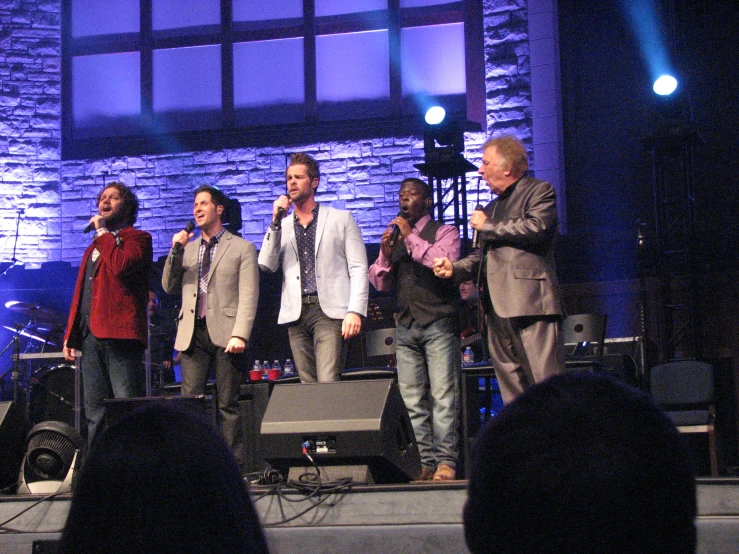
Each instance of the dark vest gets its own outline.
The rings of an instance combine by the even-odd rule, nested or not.
[[[89,329],[89,319],[91,314],[92,298],[92,284],[97,265],[99,258],[93,262],[91,253],[88,259],[85,270],[85,276],[81,296],[79,310],[79,328],[83,336],[86,336]]]
[[[401,244],[393,250],[391,257],[393,281],[399,310],[398,317],[399,322],[409,328],[415,319],[423,328],[438,320],[447,317],[457,317],[458,312],[459,294],[453,279],[442,279],[435,276],[433,270],[413,260],[407,252],[405,245]],[[418,236],[431,244],[435,243],[436,234],[442,223],[430,219]]]

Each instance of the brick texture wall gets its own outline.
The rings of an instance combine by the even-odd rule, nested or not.
[[[17,221],[20,214],[19,237],[14,257],[31,267],[45,261],[60,259],[62,243],[60,172],[61,89],[60,0],[27,2],[0,0],[0,205],[0,245],[2,261],[10,261],[13,257]]]
[[[14,256],[30,269],[48,261],[67,261],[76,266],[90,238],[80,232],[95,209],[94,199],[105,181],[119,180],[134,188],[141,203],[138,226],[152,233],[156,257],[167,253],[173,235],[191,218],[192,190],[203,184],[215,185],[241,202],[244,236],[259,246],[271,216],[271,202],[283,190],[286,159],[290,152],[281,146],[114,158],[60,161],[60,81],[61,41],[60,0],[0,0],[0,201],[6,209],[0,210],[0,245],[3,262],[12,259],[17,217],[20,210],[20,231]],[[304,150],[315,156],[321,162],[322,178],[318,196],[321,201],[352,211],[360,226],[365,243],[378,243],[386,222],[396,213],[398,184],[406,176],[419,176],[414,164],[423,162],[423,137],[405,136],[361,141],[306,144],[289,151]],[[484,0],[484,18],[488,133],[513,132],[530,144],[532,140],[532,123],[527,0]],[[473,133],[466,136],[466,157],[477,166],[485,133]]]

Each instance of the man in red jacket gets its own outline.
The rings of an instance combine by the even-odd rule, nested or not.
[[[147,343],[147,317],[148,281],[152,260],[152,238],[150,234],[133,228],[138,213],[138,199],[126,185],[117,182],[107,185],[97,198],[98,214],[90,218],[90,226],[95,229],[94,239],[83,255],[70,310],[63,349],[65,360],[74,361],[76,356],[75,349],[82,352],[81,366],[83,382],[84,404],[87,422],[88,443],[91,444],[104,416],[104,398],[127,398],[143,396],[144,370],[141,360]]]

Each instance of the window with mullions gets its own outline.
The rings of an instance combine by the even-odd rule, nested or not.
[[[326,140],[340,140],[421,132],[423,112],[432,103],[442,103],[451,117],[484,123],[485,105],[481,0],[154,0],[68,0],[64,2],[63,156],[69,158],[135,153]]]

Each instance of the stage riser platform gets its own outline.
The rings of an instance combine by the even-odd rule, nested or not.
[[[265,529],[272,554],[285,554],[310,552],[331,554],[348,553],[376,554],[399,551],[405,554],[446,554],[450,552],[466,553],[462,521],[462,510],[466,497],[465,482],[437,485],[377,486],[360,487],[344,495],[334,495],[317,509],[288,524]],[[739,479],[717,479],[698,482],[698,554],[736,554],[739,542]],[[52,541],[58,539],[66,518],[71,499],[67,496],[35,507],[12,522],[9,527],[20,530],[20,534],[0,534],[0,551],[4,554],[43,554],[53,550],[33,547],[35,541]],[[0,521],[5,521],[32,504],[33,497],[0,497]],[[281,518],[276,496],[270,495],[257,501],[256,505],[263,522],[270,523]],[[305,503],[281,502],[288,517],[308,507]]]

